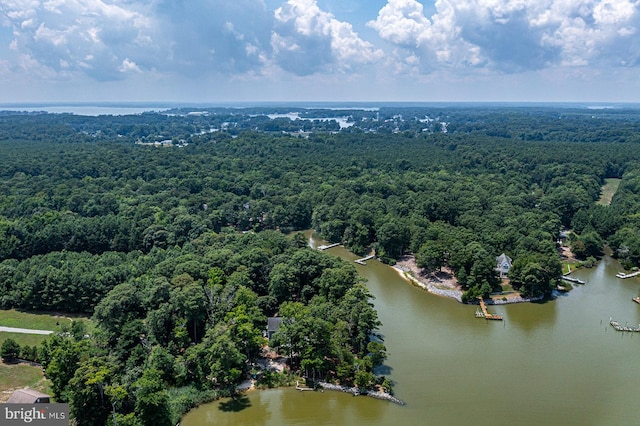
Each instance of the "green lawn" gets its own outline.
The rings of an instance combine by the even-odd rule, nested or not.
[[[18,333],[0,332],[0,346],[6,339],[10,338],[14,339],[21,347],[26,345],[31,346],[38,346],[48,336],[44,335],[26,334]]]
[[[597,204],[603,205],[607,206],[610,205],[611,201],[619,186],[622,179],[611,178],[607,178],[604,185],[601,190],[601,196]]]
[[[515,291],[511,284],[508,282],[503,281],[501,285],[502,292],[511,292]]]
[[[14,390],[26,387],[32,388],[47,394],[51,395],[50,382],[44,378],[42,368],[24,363],[16,364],[7,364],[0,362],[0,402],[5,402]]]
[[[10,310],[0,310],[0,326],[47,330],[56,330],[58,326],[66,323],[70,325],[72,319],[89,321],[86,316],[51,313],[47,312],[23,312],[12,309]]]
[[[569,272],[569,271],[573,271],[582,267],[582,262],[578,260],[565,260],[561,262],[562,268],[562,270],[563,274]]]
[[[51,395],[50,382],[45,378],[41,367],[31,365],[27,363],[11,364],[0,362],[0,402],[6,401],[14,390],[26,387],[32,388]],[[30,313],[13,310],[0,310],[0,325],[10,327],[50,330],[56,330],[59,325],[72,323],[70,316],[48,313]],[[0,346],[7,338],[12,338],[21,345],[37,346],[48,336],[44,335],[0,332]],[[89,328],[92,322],[85,317],[76,317],[74,318],[86,321]]]
[[[60,325],[66,324],[70,326],[72,318],[68,315],[39,312],[32,313],[19,311],[13,310],[0,310],[0,326],[56,331]],[[12,338],[22,346],[27,345],[33,346],[38,345],[47,337],[46,335],[26,334],[18,333],[0,332],[0,344],[8,338]],[[86,317],[75,315],[73,319],[85,321],[88,333],[92,333],[93,329],[93,323]]]

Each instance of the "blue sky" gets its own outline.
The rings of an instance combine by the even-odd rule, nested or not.
[[[173,0],[0,0],[0,103],[19,102],[175,101],[190,102],[313,101],[525,101],[640,102],[640,0]]]

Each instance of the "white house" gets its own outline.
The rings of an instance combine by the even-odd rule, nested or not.
[[[497,263],[496,270],[499,272],[500,278],[506,277],[512,265],[512,259],[504,253],[502,254],[496,258]]]

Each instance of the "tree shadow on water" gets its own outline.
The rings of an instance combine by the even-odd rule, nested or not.
[[[386,376],[391,374],[393,369],[391,366],[384,364],[375,368],[375,374],[380,375]]]
[[[235,397],[228,400],[219,404],[219,409],[224,412],[238,412],[251,407],[251,401],[247,396],[243,395],[241,396]]]

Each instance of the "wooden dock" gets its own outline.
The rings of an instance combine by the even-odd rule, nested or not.
[[[375,258],[375,255],[370,255],[363,258],[355,260],[355,262],[362,265],[366,265],[365,261]]]
[[[322,245],[318,246],[317,249],[321,251],[326,250],[331,248],[336,247],[341,245],[341,243],[332,243],[334,244]]]
[[[488,312],[486,306],[482,297],[478,297],[478,298],[480,302],[481,311],[479,310],[476,311],[475,316],[479,318],[484,318],[488,320],[503,320],[503,317],[501,315],[493,314]]]
[[[296,381],[296,385],[295,389],[301,391],[314,391],[314,389],[312,388],[301,386],[299,385],[298,381]]]
[[[640,271],[638,271],[628,274],[626,274],[622,272],[620,272],[615,276],[621,279],[625,279],[633,277],[640,275]]]
[[[581,284],[585,284],[587,283],[583,280],[576,278],[571,277],[566,275],[564,275],[560,278],[563,280],[575,283]]]

